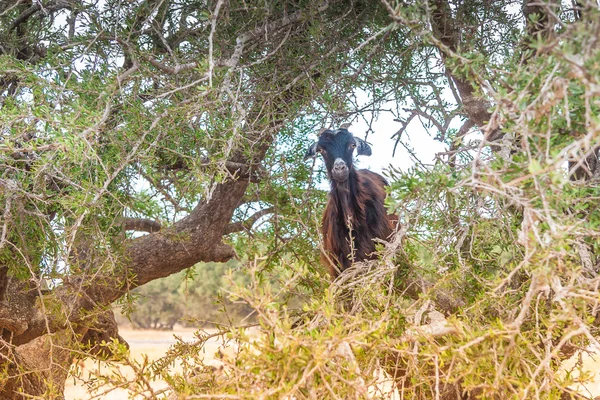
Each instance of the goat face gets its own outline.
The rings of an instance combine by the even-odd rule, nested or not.
[[[353,154],[356,149],[357,155],[371,155],[371,148],[365,141],[352,135],[346,128],[341,128],[334,131],[326,130],[320,134],[318,141],[310,146],[305,155],[305,160],[312,157],[316,157],[317,153],[320,153],[324,159],[329,179],[341,183],[345,182],[348,178],[353,168]]]

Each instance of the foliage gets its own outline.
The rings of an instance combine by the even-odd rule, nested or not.
[[[195,344],[179,343],[160,361],[138,367],[135,378],[107,374],[99,382],[130,386],[132,394],[151,391],[148,381],[158,377],[168,382],[173,396],[256,398],[365,398],[396,390],[405,398],[569,398],[573,382],[587,378],[580,364],[566,372],[561,363],[579,350],[598,343],[599,199],[600,12],[595,2],[562,3],[453,1],[382,2],[374,8],[370,2],[166,2],[100,3],[61,12],[74,22],[54,23],[42,18],[28,20],[25,8],[0,6],[0,18],[18,22],[14,28],[2,28],[0,142],[4,207],[0,267],[3,276],[1,326],[12,338],[6,339],[6,378],[18,382],[31,374],[20,349],[39,337],[66,337],[49,351],[80,347],[97,328],[109,304],[139,286],[138,316],[152,325],[156,307],[178,309],[183,296],[196,305],[206,302],[207,293],[226,287],[221,305],[250,308],[261,332],[257,339],[222,314],[220,334],[237,344],[221,370],[202,365],[204,333]],[[428,166],[419,159],[409,172],[390,168],[388,207],[402,219],[397,234],[381,247],[381,260],[355,265],[330,284],[318,262],[318,224],[326,193],[318,189],[325,176],[301,161],[306,147],[317,128],[367,114],[392,113],[400,126],[393,137],[410,152],[410,132],[417,122],[449,149]],[[209,263],[183,274],[195,263],[236,259],[242,264],[236,274],[223,279],[227,265]],[[12,320],[9,306],[23,297],[33,312]],[[59,378],[43,374],[36,395],[43,396]],[[128,359],[121,343],[105,340],[117,360]],[[184,369],[179,374],[169,368],[175,361]],[[45,280],[51,284],[47,292],[38,284]],[[41,52],[33,43],[49,44]],[[170,312],[160,317],[168,326]]]

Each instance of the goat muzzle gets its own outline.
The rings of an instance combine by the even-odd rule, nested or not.
[[[335,160],[331,173],[333,179],[334,179],[338,182],[343,182],[347,180],[349,175],[349,169],[346,163],[346,162],[339,158]]]

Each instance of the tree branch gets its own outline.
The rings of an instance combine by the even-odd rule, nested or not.
[[[214,60],[211,51],[209,55],[209,70],[205,75],[205,79],[211,80],[212,73],[214,66],[229,67],[232,69],[236,68],[247,44],[251,39],[260,37],[262,39],[265,32],[272,36],[276,32],[287,27],[291,24],[302,20],[306,13],[301,11],[297,11],[281,18],[239,35],[236,39],[236,45],[229,59],[222,59]],[[148,56],[142,57],[156,68],[170,75],[174,75],[197,68],[199,64],[198,62],[192,62],[170,66],[158,60]],[[289,34],[288,30],[283,41],[279,44],[275,50],[259,61],[262,61],[277,51],[285,41],[285,39]],[[222,2],[219,2],[215,9],[215,14],[213,17],[213,23],[218,17],[218,12]],[[317,10],[321,12],[326,10],[330,6],[326,3]],[[214,24],[212,24],[211,33],[211,40],[214,33]]]
[[[170,195],[168,185],[163,184],[160,180],[156,180],[151,176],[142,170],[140,170],[140,175],[150,183],[173,207],[174,212],[177,213],[184,211],[190,212],[191,210],[186,207],[182,207],[180,203]]]
[[[46,13],[57,11],[63,9],[68,9],[72,8],[73,4],[70,0],[56,0],[42,6],[41,2],[34,2],[34,4],[24,11],[14,20],[9,29],[11,31],[17,28],[21,24],[25,22],[35,14],[42,9]]]
[[[61,303],[64,317],[48,320],[48,316],[39,307],[28,307],[33,315],[28,320],[27,329],[21,334],[12,336],[12,344],[19,345],[26,343],[46,333],[64,329],[67,323],[84,324],[89,317],[89,310],[106,307],[130,290],[153,280],[170,275],[190,267],[199,262],[224,262],[234,257],[235,253],[231,247],[222,242],[222,236],[230,221],[239,199],[244,195],[248,182],[229,180],[217,185],[210,200],[200,202],[188,216],[168,227],[125,243],[122,257],[124,261],[122,266],[103,274],[99,273],[94,276],[94,283],[90,285],[86,276],[76,276],[64,279],[64,284],[54,291],[54,301]]]
[[[239,232],[245,230],[250,230],[257,220],[261,218],[266,215],[273,213],[276,209],[273,207],[268,207],[257,212],[250,217],[243,221],[239,221],[231,224],[225,229],[225,234],[229,234]]]
[[[447,0],[431,0],[430,3],[433,7],[431,14],[431,24],[433,36],[440,41],[443,45],[440,49],[444,63],[446,63],[446,59],[458,50],[460,38],[460,32],[455,20],[452,16],[452,11]],[[491,106],[489,102],[483,98],[476,95],[473,86],[469,81],[462,77],[457,75],[447,68],[447,73],[454,83],[462,101],[463,109],[466,116],[474,122],[480,128],[486,126],[492,115],[488,110]],[[485,134],[488,141],[494,141],[501,138],[502,133],[497,126]]]
[[[19,15],[13,22],[9,30],[11,31],[15,29],[21,24],[26,21],[33,15],[42,8],[40,3],[35,3],[30,7]]]
[[[177,64],[174,66],[169,66],[153,58],[148,56],[144,56],[143,58],[156,68],[170,75],[176,75],[182,72],[189,71],[194,69],[198,66],[198,62],[193,62],[182,64]]]
[[[160,223],[154,220],[141,218],[142,219],[134,218],[123,218],[123,229],[126,231],[138,231],[151,233],[161,231],[162,227]]]
[[[524,0],[522,10],[525,21],[526,35],[522,45],[523,59],[523,63],[527,63],[534,54],[531,48],[532,43],[537,40],[542,39],[547,40],[551,38],[553,34],[553,27],[559,20],[554,12],[553,8],[560,7],[560,4],[550,4],[555,1],[552,0],[548,3],[543,3],[538,0]]]
[[[263,166],[259,164],[252,165],[234,161],[215,161],[208,157],[203,157],[199,164],[201,168],[206,169],[212,166],[215,167],[220,167],[231,176],[240,179],[246,180],[252,183],[257,183],[261,181],[267,173],[267,172]],[[189,171],[190,169],[184,157],[177,156],[169,165],[161,165],[166,170],[180,170]],[[146,179],[151,180],[145,175]]]

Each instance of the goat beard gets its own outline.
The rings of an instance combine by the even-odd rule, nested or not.
[[[338,200],[335,203],[335,207],[337,212],[341,214],[342,218],[347,222],[350,217],[350,221],[353,217],[353,206],[351,200],[351,190],[349,182],[349,178],[345,181],[340,183],[336,181],[331,194],[333,196]]]

